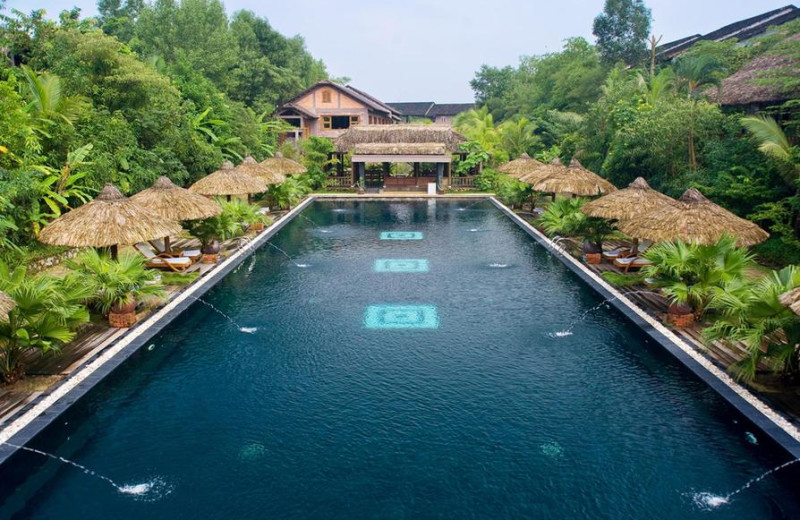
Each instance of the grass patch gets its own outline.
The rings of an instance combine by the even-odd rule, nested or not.
[[[646,275],[640,273],[634,274],[625,274],[613,272],[603,272],[602,277],[612,284],[619,287],[630,287],[644,284]]]
[[[181,286],[190,284],[196,280],[200,276],[199,272],[186,273],[166,272],[161,274],[161,280],[163,285]]]

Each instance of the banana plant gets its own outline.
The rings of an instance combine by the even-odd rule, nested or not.
[[[65,208],[70,210],[69,199],[77,199],[84,203],[88,202],[91,198],[87,188],[81,181],[86,177],[86,172],[76,172],[74,170],[93,164],[85,160],[94,146],[90,143],[68,153],[66,162],[58,171],[45,166],[39,166],[37,169],[47,175],[37,185],[41,199],[50,209],[57,218]]]
[[[220,139],[214,130],[218,127],[227,126],[227,122],[219,119],[210,119],[209,116],[213,108],[208,108],[201,113],[191,119],[192,129],[208,138],[210,142],[216,142]]]

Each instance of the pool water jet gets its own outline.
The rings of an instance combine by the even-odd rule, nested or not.
[[[270,246],[277,250],[281,253],[291,262],[297,267],[302,268],[310,267],[310,264],[304,264],[298,263],[287,253],[282,249],[275,245],[270,242],[266,242],[266,245]]]
[[[186,295],[198,302],[210,308],[220,315],[227,319],[230,323],[234,325],[240,332],[245,333],[252,334],[258,331],[258,328],[254,327],[244,327],[240,325],[228,315],[216,307],[212,304],[202,299],[191,295]]]
[[[623,296],[628,296],[638,294],[658,294],[653,291],[645,290],[640,291],[634,291],[619,295],[609,299],[606,299],[582,313],[577,319],[570,323],[566,329],[559,331],[548,333],[549,336],[558,338],[562,337],[571,336],[575,327],[586,319],[591,314]]]

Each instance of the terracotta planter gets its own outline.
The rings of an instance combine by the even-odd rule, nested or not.
[[[584,255],[585,261],[588,264],[600,264],[602,260],[602,254],[598,253],[588,253]]]
[[[131,301],[125,304],[120,304],[113,306],[110,310],[111,313],[122,314],[127,314],[135,312],[136,306],[136,301],[131,298]]]
[[[265,225],[262,221],[257,223],[251,223],[248,228],[252,231],[256,232],[260,232],[264,230],[265,229]]]
[[[690,306],[683,304],[673,304],[669,307],[666,319],[667,323],[677,328],[684,328],[690,326],[694,321],[695,317]]]
[[[688,327],[694,323],[694,314],[691,313],[687,314],[678,314],[668,313],[666,318],[667,323],[677,328],[684,328]]]
[[[120,328],[128,328],[134,325],[137,320],[137,316],[135,312],[122,313],[118,313],[111,311],[108,316],[109,323],[111,327]]]
[[[203,253],[201,262],[204,264],[216,264],[219,260],[219,253],[207,254]]]

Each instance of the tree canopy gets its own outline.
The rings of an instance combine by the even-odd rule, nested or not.
[[[597,40],[597,46],[604,62],[609,65],[621,62],[631,66],[639,65],[646,54],[646,40],[650,32],[651,14],[650,9],[645,6],[643,0],[606,0],[603,12],[594,19],[593,28],[593,33]]]

